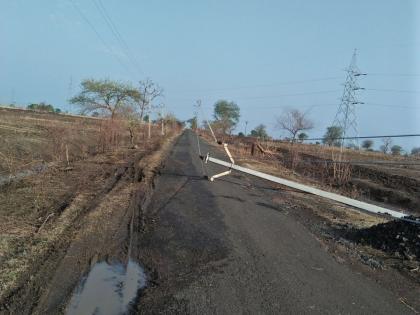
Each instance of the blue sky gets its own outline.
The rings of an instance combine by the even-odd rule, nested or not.
[[[107,43],[105,46],[69,0],[0,0],[0,103],[9,103],[13,100],[19,104],[44,101],[67,110],[73,110],[66,101],[71,94],[77,93],[80,81],[85,78],[106,78],[135,82],[148,76],[164,87],[166,108],[182,119],[192,118],[194,101],[200,98],[209,117],[214,102],[221,98],[236,101],[241,109],[242,118],[237,130],[242,132],[248,120],[248,131],[261,122],[266,124],[271,135],[278,137],[283,133],[275,128],[275,119],[286,107],[306,110],[316,127],[308,133],[314,137],[321,136],[333,119],[339,103],[345,78],[344,70],[349,64],[354,48],[358,48],[358,67],[369,75],[360,80],[360,85],[366,88],[358,98],[366,103],[357,107],[359,135],[420,133],[420,40],[419,36],[420,6],[416,0],[366,0],[346,1],[342,0],[270,1],[257,0],[227,1],[183,1],[101,0],[128,46],[134,63],[113,36],[92,0],[74,0],[76,5]],[[393,141],[408,149],[420,145],[420,138]]]

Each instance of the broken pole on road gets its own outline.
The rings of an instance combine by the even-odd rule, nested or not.
[[[405,219],[408,215],[397,211],[374,205],[336,194],[305,185],[268,174],[247,168],[236,165],[227,147],[227,144],[223,144],[225,150],[232,162],[227,162],[216,158],[210,157],[209,152],[205,157],[201,156],[201,157],[206,163],[211,162],[229,168],[229,170],[219,174],[209,177],[210,181],[222,176],[230,174],[232,169],[267,180],[305,192],[339,202],[371,213],[387,215],[399,219],[410,221],[409,219]],[[416,221],[413,223],[420,223]]]

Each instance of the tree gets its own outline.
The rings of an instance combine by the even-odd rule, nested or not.
[[[415,147],[411,150],[411,154],[413,155],[417,155],[420,156],[420,147]]]
[[[163,96],[163,89],[158,84],[154,83],[151,79],[147,78],[147,79],[139,82],[139,86],[138,90],[139,94],[135,101],[138,107],[140,119],[142,119],[146,112],[150,109],[152,105],[154,100],[158,98]]]
[[[391,153],[394,155],[400,155],[402,150],[402,147],[398,145],[393,145],[391,148]]]
[[[306,133],[302,132],[298,134],[298,138],[300,142],[302,142],[307,139],[308,139],[308,135]]]
[[[380,151],[385,154],[387,154],[389,151],[390,147],[392,143],[392,139],[388,137],[382,139],[383,145],[380,146]]]
[[[362,147],[366,150],[370,150],[373,146],[374,142],[372,140],[368,139],[364,140],[362,143]]]
[[[48,104],[44,103],[46,102],[42,102],[38,104],[36,103],[31,104],[27,106],[27,109],[32,109],[30,110],[49,112],[54,112],[59,113],[61,110],[58,108],[55,109],[52,105]]]
[[[253,129],[250,134],[251,136],[256,137],[263,140],[269,137],[268,136],[266,129],[266,126],[264,124],[260,124]]]
[[[277,127],[290,133],[292,143],[293,141],[294,143],[298,132],[311,129],[313,128],[313,122],[305,117],[305,114],[297,110],[291,109],[293,110],[287,110],[283,112],[281,116],[277,117]]]
[[[214,112],[215,124],[219,127],[223,134],[231,133],[239,121],[240,115],[240,109],[237,104],[233,102],[229,102],[225,100],[220,100],[215,103],[214,108]]]
[[[89,112],[101,112],[109,115],[113,119],[115,115],[122,112],[132,101],[140,98],[140,93],[130,85],[108,80],[102,80],[88,79],[81,82],[82,91],[76,96],[71,99],[70,103],[74,104],[79,106],[83,115]]]
[[[243,132],[239,132],[238,135],[238,137],[245,137],[245,134]]]
[[[197,117],[194,117],[186,121],[190,124],[190,128],[194,130],[196,130],[198,126]]]
[[[344,133],[342,128],[338,126],[329,126],[331,127],[327,127],[327,130],[323,137],[323,143],[328,145],[329,146],[340,146],[341,144],[341,137],[342,139]]]

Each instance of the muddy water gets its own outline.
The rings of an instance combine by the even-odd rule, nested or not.
[[[92,315],[125,314],[129,309],[131,304],[136,298],[138,291],[146,286],[146,276],[142,267],[130,259],[127,265],[121,264],[109,264],[106,262],[100,262],[94,265],[87,277],[84,278],[74,292],[66,311],[67,315]]]

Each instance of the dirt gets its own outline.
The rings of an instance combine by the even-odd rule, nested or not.
[[[127,261],[132,230],[131,221],[141,221],[142,204],[146,202],[151,191],[154,175],[174,139],[174,134],[163,143],[154,140],[147,148],[142,150],[122,149],[107,155],[98,155],[91,159],[73,163],[71,169],[59,167],[50,168],[40,177],[29,177],[1,189],[0,197],[7,201],[9,206],[0,208],[0,216],[10,218],[6,221],[0,221],[1,243],[0,253],[1,269],[0,284],[2,288],[0,296],[0,313],[13,314],[53,314],[63,312],[73,290],[81,279],[97,261]],[[37,184],[44,184],[40,207],[33,207],[33,192]],[[20,199],[14,198],[13,194],[25,197]]]
[[[416,260],[420,261],[420,219],[416,219],[415,217],[408,217],[407,220],[413,220],[414,222],[398,220],[380,224],[364,229],[351,229],[345,232],[344,237],[354,242],[364,245],[368,245],[374,248],[381,250],[398,258],[406,259],[411,261]]]

